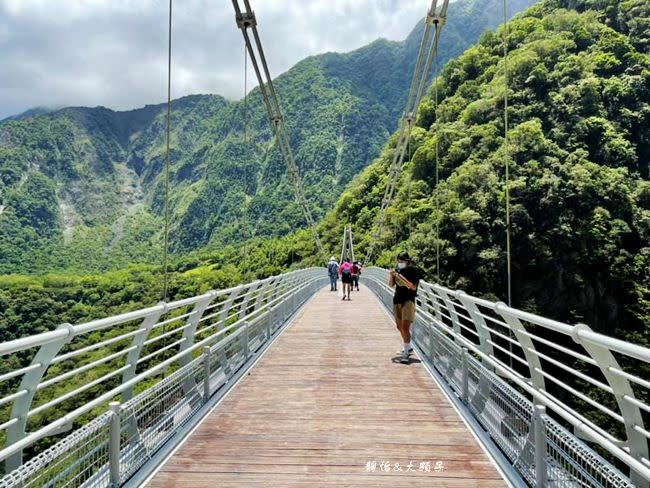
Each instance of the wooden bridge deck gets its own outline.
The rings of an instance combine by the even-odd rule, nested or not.
[[[148,483],[149,487],[293,486],[442,487],[485,488],[508,486],[419,360],[413,356],[409,365],[399,364],[397,352],[402,345],[398,332],[376,297],[363,286],[360,292],[353,292],[352,300],[343,302],[339,293],[324,290],[315,296],[252,369],[205,419]]]

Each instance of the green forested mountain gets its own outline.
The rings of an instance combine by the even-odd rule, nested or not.
[[[648,170],[650,95],[649,34],[637,20],[648,15],[648,5],[641,0],[625,1],[545,0],[509,23],[509,89],[512,244],[514,305],[568,322],[583,321],[602,331],[649,343],[650,193]],[[448,64],[438,80],[439,106],[434,110],[433,88],[423,102],[412,146],[375,260],[380,265],[390,265],[397,249],[407,248],[417,256],[430,281],[436,278],[435,259],[437,242],[441,253],[440,282],[489,298],[506,299],[503,104],[504,87],[501,31],[484,34],[479,43]],[[0,295],[1,330],[5,337],[49,328],[63,321],[76,322],[155,301],[161,296],[160,268],[139,266],[108,276],[50,275],[39,278],[3,277]],[[308,230],[273,239],[257,236],[241,244],[191,252],[172,260],[171,299],[280,272],[294,266],[319,263]],[[337,249],[344,223],[352,222],[359,254],[365,249],[384,188],[387,168],[395,143],[393,136],[380,155],[348,187],[318,226],[329,248]],[[438,143],[440,184],[435,189],[435,152]],[[30,324],[36,329],[17,332],[15,323]],[[38,191],[56,193],[43,184]]]
[[[49,113],[36,110],[0,123],[0,273],[57,270],[97,271],[115,268],[136,262],[160,262],[162,235],[165,106],[157,105],[120,113],[103,108],[68,108]],[[258,89],[252,91],[246,102],[230,102],[216,95],[192,95],[173,101],[171,175],[171,250],[178,255],[210,245],[215,247],[257,236],[282,235],[304,225],[279,153],[274,143]],[[405,99],[423,28],[419,23],[405,42],[378,41],[348,54],[328,53],[303,60],[275,81],[290,131],[291,141],[316,219],[329,210],[350,180],[376,157],[395,126]],[[440,54],[441,64],[475,42],[482,31],[499,23],[499,1],[462,0],[451,5]],[[513,13],[531,4],[533,0],[516,0],[512,6]]]
[[[433,87],[421,108],[412,142],[412,155],[406,164],[381,242],[377,263],[389,265],[398,249],[407,248],[416,254],[430,278],[436,279],[436,245],[440,245],[440,280],[449,286],[501,300],[506,298],[505,214],[504,173],[507,158],[510,164],[513,305],[573,323],[582,321],[606,333],[639,334],[636,339],[650,342],[650,165],[650,26],[639,19],[650,19],[650,4],[642,0],[543,0],[509,24],[509,145],[505,145],[503,108],[505,91],[502,30],[484,35],[478,44],[448,63],[437,83],[439,104],[435,110]],[[362,250],[369,241],[370,229],[380,202],[395,141],[393,137],[379,158],[348,188],[322,226],[332,243],[342,231],[342,222],[354,223]],[[435,186],[436,146],[439,154],[439,185]]]
[[[439,278],[443,284],[492,299],[506,298],[504,167],[509,158],[512,226],[513,306],[571,323],[583,322],[604,333],[648,345],[650,341],[650,181],[648,173],[650,112],[650,30],[639,18],[650,18],[650,5],[644,0],[543,0],[509,23],[509,145],[504,140],[503,104],[505,91],[502,29],[484,34],[478,43],[446,66],[436,83],[440,103],[435,107],[433,88],[420,109],[408,159],[377,252],[376,264],[392,265],[397,250],[407,249],[416,255],[429,280]],[[70,272],[40,276],[3,276],[0,280],[0,335],[7,340],[50,329],[63,322],[78,323],[154,303],[161,298],[162,274],[159,266],[141,265],[102,275],[84,275]],[[43,153],[72,150],[93,160],[92,165],[65,165],[63,156],[51,164],[60,172],[105,171],[103,163],[124,149],[112,141],[132,141],[125,166],[137,174],[144,194],[151,188],[151,197],[139,197],[137,184],[133,191],[134,211],[124,227],[134,224],[142,211],[144,224],[135,227],[155,238],[157,221],[146,220],[160,205],[161,140],[153,127],[164,122],[156,106],[128,123],[124,132],[103,130],[91,150],[87,136],[74,137],[75,145],[66,145],[65,131],[79,130],[75,117],[119,117],[110,111],[70,110],[64,122],[38,117],[38,129],[58,134],[57,145],[35,147]],[[258,235],[241,243],[197,250],[172,258],[169,300],[319,262],[309,231],[304,229],[274,239]],[[339,248],[344,223],[352,223],[359,254],[368,244],[395,144],[393,135],[375,161],[354,178],[318,226],[329,249]],[[31,178],[5,171],[2,178],[13,178],[12,192],[24,192],[24,211],[34,232],[55,232],[49,223],[57,211],[57,179],[33,167]],[[188,163],[174,167],[174,182],[186,185],[187,191],[175,194],[175,212],[201,198],[202,170]],[[74,197],[75,208],[86,208],[97,222],[120,205],[119,200],[83,198]],[[208,110],[234,110],[227,101],[207,97],[183,98],[190,114]],[[185,125],[198,130],[175,133],[175,148],[193,144],[190,135],[213,123],[208,117],[187,117]],[[212,150],[233,151],[238,134],[228,133],[233,146],[214,144]],[[436,245],[440,245],[441,269],[435,269]],[[436,148],[439,155],[439,184],[435,186]],[[256,186],[259,178],[240,182]],[[17,367],[8,360],[3,368]],[[144,247],[148,241],[133,239]]]

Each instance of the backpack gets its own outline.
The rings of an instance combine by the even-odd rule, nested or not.
[[[328,273],[331,275],[337,275],[338,273],[338,264],[335,262],[332,262],[328,263]]]

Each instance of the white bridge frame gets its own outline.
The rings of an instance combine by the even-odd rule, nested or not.
[[[228,383],[299,307],[329,280],[321,268],[308,268],[233,287],[196,296],[78,325],[64,324],[55,330],[0,344],[0,356],[15,357],[32,353],[30,364],[0,375],[0,382],[21,379],[16,391],[0,399],[0,406],[12,404],[10,418],[0,426],[6,433],[7,441],[0,454],[9,475],[0,481],[0,486],[41,486],[54,478],[66,486],[119,486],[136,470],[219,389]],[[99,416],[41,454],[23,464],[23,450],[32,446],[41,439],[70,430],[74,423],[87,419],[89,414],[109,408],[108,412]],[[76,385],[45,403],[35,404],[34,399],[39,391],[64,384],[107,363],[113,366],[109,372],[91,381]],[[30,433],[26,429],[28,419],[40,413],[56,412],[55,408],[67,410],[63,416],[46,418],[50,421]],[[74,398],[92,388],[99,393],[90,401],[80,405],[74,403]],[[111,352],[99,359],[89,358],[96,351]],[[102,331],[102,340],[94,340],[92,333]],[[134,390],[148,387],[152,381],[158,381],[137,395]]]
[[[159,460],[161,452],[178,442],[183,432],[205,414],[207,406],[231,387],[278,334],[288,318],[329,281],[324,268],[309,268],[198,296],[77,325],[64,324],[55,330],[0,344],[0,357],[29,359],[26,364],[0,375],[1,382],[15,382],[15,389],[0,399],[0,405],[12,405],[10,416],[0,427],[8,437],[0,458],[5,461],[8,474],[0,480],[0,487],[65,486],[135,486]],[[425,361],[436,370],[476,422],[476,427],[491,437],[492,446],[530,486],[560,486],[649,487],[648,442],[650,435],[643,422],[650,410],[647,401],[650,383],[630,370],[630,364],[650,363],[650,349],[593,332],[585,325],[571,326],[421,280],[412,340]],[[372,267],[365,270],[362,279],[388,309],[393,305],[387,270]],[[73,431],[40,453],[23,463],[23,451],[51,436],[59,436],[67,430]],[[590,419],[587,410],[578,411],[576,401],[601,415],[619,430]],[[74,379],[110,364],[109,372],[81,384]],[[66,386],[54,397],[38,402],[39,391]],[[52,411],[35,430],[27,430],[29,419]],[[589,397],[586,386],[611,397],[609,402]],[[91,400],[80,404],[80,394],[96,393]],[[98,359],[91,355],[99,351],[111,352]],[[553,337],[565,336],[571,340],[554,342]]]
[[[503,302],[492,302],[421,280],[419,285],[417,315],[412,331],[415,344],[457,394],[525,480],[533,486],[632,486],[648,488],[650,478],[650,463],[647,450],[650,433],[644,425],[643,417],[650,412],[650,406],[640,398],[649,398],[650,382],[621,367],[614,354],[628,362],[650,363],[650,349],[594,332],[585,323],[572,326],[509,307]],[[388,286],[388,270],[374,267],[364,271],[365,284],[391,309],[393,291]],[[595,445],[629,467],[629,479],[593,450]],[[608,419],[599,425],[574,408],[576,399]],[[609,405],[582,392],[569,377],[591,388],[596,387],[603,398],[610,395]],[[546,333],[564,336],[577,347],[559,344],[548,339]],[[602,424],[621,426],[625,436],[618,438]],[[572,428],[572,434],[555,419]],[[557,370],[568,376],[559,378]],[[602,378],[593,377],[599,372]]]

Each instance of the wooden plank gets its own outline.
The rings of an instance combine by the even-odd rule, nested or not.
[[[363,286],[360,292],[354,292],[351,301],[342,301],[339,293],[320,291],[252,370],[203,422],[149,483],[149,487],[262,486],[285,487],[337,486],[380,487],[420,486],[493,488],[507,485],[425,369],[415,357],[409,365],[399,363],[400,336],[375,296]]]
[[[217,487],[221,488],[242,487],[271,487],[302,488],[336,487],[405,488],[419,487],[454,488],[501,488],[505,485],[503,481],[491,479],[475,479],[461,478],[457,479],[438,477],[435,480],[431,477],[420,477],[416,475],[398,474],[377,474],[346,476],[336,474],[324,475],[320,474],[316,476],[307,474],[267,474],[260,476],[242,474],[234,475],[230,473],[194,472],[192,473],[168,473],[166,484],[156,486],[195,488]]]

